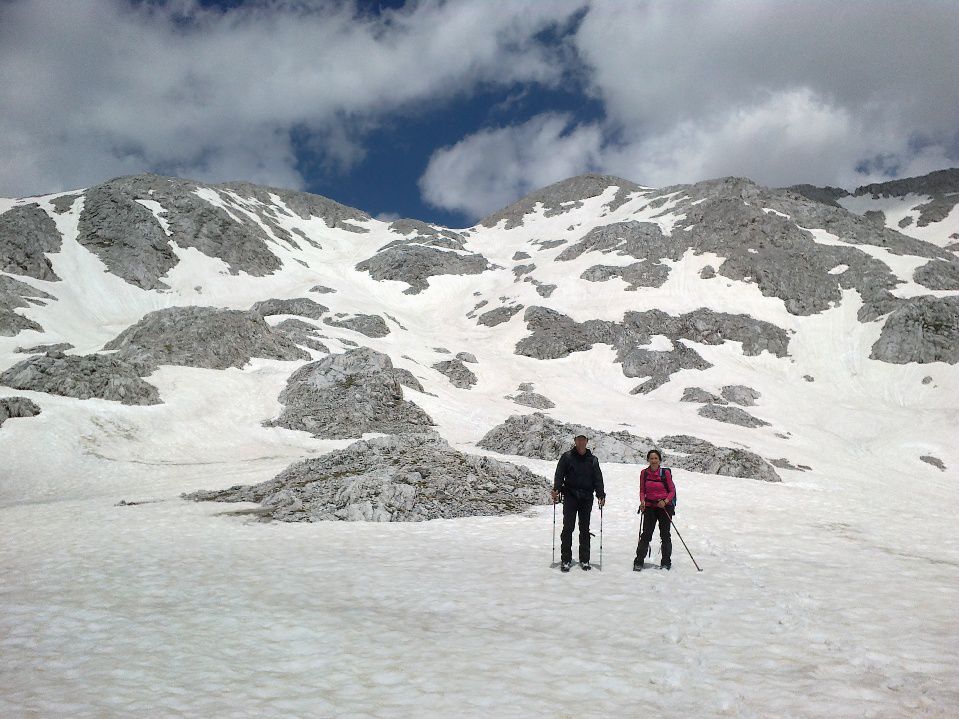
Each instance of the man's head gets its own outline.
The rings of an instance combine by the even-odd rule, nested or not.
[[[586,450],[588,439],[585,435],[581,434],[577,434],[574,439],[574,443],[575,447],[579,454],[584,454]]]

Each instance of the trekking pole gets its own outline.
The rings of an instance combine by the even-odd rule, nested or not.
[[[671,525],[676,532],[680,539],[683,545],[697,569],[698,571],[703,572],[702,567],[701,569],[691,553],[681,535],[678,529],[674,523],[668,511],[669,510],[664,510],[666,513]]]
[[[600,515],[600,544],[599,542],[600,558],[599,569],[602,570],[602,560],[603,538],[603,507],[601,506],[599,507]]]
[[[552,564],[556,565],[555,564],[555,549],[556,509],[556,505],[557,503],[554,498],[553,503],[553,524],[552,547]]]

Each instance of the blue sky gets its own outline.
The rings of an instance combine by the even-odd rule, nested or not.
[[[538,187],[586,171],[605,171],[654,186],[739,174],[771,186],[807,182],[847,187],[959,165],[959,42],[959,4],[930,1],[850,3],[785,0],[630,2],[615,0],[424,0],[420,2],[291,0],[7,0],[0,10],[0,196],[35,194],[88,186],[117,175],[151,171],[208,181],[239,179],[316,192],[384,217],[407,216],[461,227]]]

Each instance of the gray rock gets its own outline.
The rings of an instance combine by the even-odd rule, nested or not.
[[[0,374],[0,384],[21,390],[29,390],[82,399],[97,398],[116,401],[130,405],[152,405],[161,403],[157,389],[140,378],[147,368],[123,360],[115,356],[95,354],[80,356],[69,356],[62,353],[53,352],[32,357],[17,364]]]
[[[531,272],[536,269],[536,265],[531,263],[529,264],[523,264],[515,266],[512,271],[517,280],[522,276]]]
[[[537,409],[550,409],[556,406],[549,398],[535,392],[527,391],[505,397],[516,403],[524,406],[528,406]]]
[[[668,278],[669,268],[665,265],[644,260],[627,266],[596,265],[589,268],[580,275],[581,279],[596,282],[603,282],[615,277],[620,278],[629,285],[626,290],[635,290],[641,287],[661,287]]]
[[[808,382],[814,382],[815,378],[811,375],[805,374],[804,376],[803,374],[803,379]]]
[[[202,186],[189,181],[152,175],[140,175],[115,179],[86,191],[84,205],[79,221],[78,241],[102,260],[110,271],[130,283],[145,289],[167,288],[160,279],[179,262],[170,242],[180,247],[192,247],[209,256],[223,260],[234,275],[243,272],[255,276],[268,275],[280,268],[282,263],[268,248],[273,240],[253,218],[241,222],[225,210],[200,198],[195,191]],[[171,235],[167,236],[157,219],[139,200],[156,201],[164,208]]]
[[[911,194],[929,196],[931,201],[916,207],[920,212],[917,224],[921,228],[944,219],[959,202],[959,168],[952,168],[933,172],[920,177],[905,178],[881,183],[875,183],[859,187],[855,192],[855,196],[871,195],[875,198],[882,197],[903,197]]]
[[[282,321],[273,327],[274,331],[281,333],[294,344],[329,354],[330,350],[325,344],[318,339],[320,336],[320,330],[316,326],[302,320],[290,318]]]
[[[786,469],[794,471],[807,471],[811,469],[811,467],[804,465],[794,465],[786,458],[770,459],[771,464],[776,467],[782,469]]]
[[[509,306],[502,306],[492,310],[485,312],[478,317],[477,323],[486,326],[493,327],[508,321],[516,314],[523,309],[524,305],[513,305]]]
[[[149,313],[104,346],[106,350],[119,350],[118,355],[121,359],[150,366],[165,364],[220,369],[231,367],[242,368],[254,357],[282,360],[309,360],[311,355],[298,347],[282,333],[271,328],[259,314],[254,312],[206,307],[172,307]]]
[[[933,382],[933,378],[930,376],[925,376],[922,380],[922,384],[925,385],[931,384]]]
[[[851,194],[845,189],[834,187],[819,187],[807,184],[798,184],[783,189],[787,190],[817,202],[839,208],[841,207],[836,200],[846,197]]]
[[[409,381],[409,373],[395,368],[387,355],[362,347],[328,357],[301,367],[291,376],[279,397],[284,409],[279,417],[265,425],[305,431],[318,437],[335,439],[358,438],[369,432],[392,434],[421,431],[433,425],[431,418],[417,405],[405,399],[401,380]]]
[[[628,221],[597,227],[589,231],[581,240],[565,249],[556,257],[556,261],[571,261],[586,253],[597,252],[604,254],[614,253],[619,256],[628,256],[654,263],[663,258],[679,260],[687,248],[673,236],[665,236],[658,224],[647,222]]]
[[[43,300],[57,300],[53,296],[35,288],[28,284],[0,274],[0,336],[14,336],[24,330],[43,332],[43,328],[37,323],[14,311],[15,309],[47,304]]]
[[[919,268],[914,272],[913,278],[915,282],[933,290],[959,290],[959,261],[954,260],[950,261],[938,259],[933,260]]]
[[[537,244],[540,250],[548,250],[568,243],[568,241],[564,239],[554,239],[556,240],[534,241],[533,240],[533,244]]]
[[[704,440],[684,435],[663,437],[658,445],[650,438],[637,436],[621,431],[607,433],[582,425],[562,423],[544,414],[537,412],[529,415],[515,415],[491,430],[478,443],[479,447],[492,451],[550,461],[558,461],[559,456],[572,446],[572,438],[580,432],[588,436],[590,449],[602,462],[640,464],[646,464],[646,453],[653,448],[670,451],[673,455],[663,454],[665,466],[704,473],[777,482],[781,480],[773,467],[759,456],[746,450],[716,446]]]
[[[558,286],[554,284],[541,284],[537,283],[536,288],[537,293],[545,298],[549,298],[553,292]]]
[[[906,216],[897,223],[900,228],[904,228],[910,226],[914,221],[912,216]]]
[[[327,317],[324,322],[328,325],[352,330],[372,338],[381,338],[390,334],[390,330],[384,319],[378,315],[359,314],[340,319]]]
[[[769,423],[755,417],[743,410],[737,407],[721,406],[714,404],[708,404],[701,407],[698,411],[698,415],[708,418],[727,423],[753,428],[764,426],[769,426]]]
[[[741,385],[726,385],[721,390],[722,397],[735,404],[742,406],[756,406],[756,400],[761,397],[761,393],[751,388]]]
[[[429,287],[428,278],[439,275],[470,275],[479,274],[492,268],[486,258],[477,253],[465,254],[451,250],[417,244],[412,241],[404,244],[396,244],[380,250],[373,256],[355,265],[358,271],[367,272],[376,280],[397,280],[410,285],[404,294],[417,294]]]
[[[292,522],[337,520],[356,521],[415,521],[472,516],[491,516],[520,513],[536,505],[549,503],[550,482],[524,467],[486,457],[460,453],[435,434],[404,434],[392,437],[379,437],[353,443],[346,448],[294,464],[270,481],[251,486],[237,486],[223,491],[201,491],[182,496],[195,501],[258,502],[265,508],[260,517]]]
[[[512,257],[512,261],[519,261],[525,259],[530,259],[531,255],[525,252],[521,251],[516,251]]]
[[[522,225],[525,215],[535,211],[537,205],[542,204],[545,217],[552,217],[583,206],[583,200],[600,195],[612,185],[628,191],[638,191],[642,189],[634,183],[612,176],[593,174],[586,174],[561,181],[532,193],[503,209],[481,220],[480,225],[490,228],[496,226],[501,220],[506,220],[505,230],[512,229]]]
[[[700,277],[703,279],[711,279],[716,276],[716,272],[714,268],[710,265],[706,265],[700,272]]]
[[[959,297],[953,296],[940,298],[924,296],[903,300],[886,320],[879,338],[872,348],[870,358],[896,364],[943,362],[954,364],[959,360]]]
[[[478,363],[478,361],[474,354],[467,352],[463,351],[458,353],[455,355],[456,359],[460,360],[467,363]]]
[[[352,223],[370,221],[370,216],[362,211],[336,202],[328,198],[313,194],[240,182],[232,182],[215,186],[236,194],[242,198],[255,200],[265,205],[272,205],[274,196],[278,197],[290,210],[303,220],[308,220],[314,217],[321,219],[328,227],[356,233],[369,233],[368,229]]]
[[[82,196],[81,194],[65,194],[52,199],[51,204],[57,214],[63,214],[71,210],[76,200]]]
[[[29,347],[17,347],[14,351],[18,353],[33,354],[41,354],[49,352],[64,352],[75,347],[70,343],[57,343],[55,344],[42,344]]]
[[[321,285],[316,285],[311,287],[309,291],[314,292],[321,294],[328,294],[335,293],[337,290]]]
[[[251,311],[264,317],[275,315],[295,315],[307,317],[313,319],[320,319],[323,314],[327,312],[329,308],[308,298],[295,298],[293,299],[273,299],[257,302],[251,307]]]
[[[781,478],[770,463],[755,453],[739,448],[719,447],[704,440],[687,435],[672,435],[660,439],[660,447],[671,452],[672,456],[663,452],[663,465],[708,474],[752,479],[769,482],[782,482]]]
[[[433,363],[432,368],[445,375],[455,387],[462,389],[469,389],[478,381],[476,375],[466,367],[462,360],[456,359]]]
[[[533,391],[535,387],[533,383],[525,382],[527,383],[522,383],[518,385],[518,390],[524,392],[529,392]]]
[[[690,387],[685,389],[680,401],[685,402],[690,402],[706,404],[727,404],[727,401],[716,395],[712,394],[701,388],[697,387]]]
[[[936,457],[928,455],[920,456],[920,460],[926,463],[936,467],[942,471],[946,471],[946,467],[942,460]]]
[[[0,427],[7,419],[14,418],[22,418],[36,416],[40,414],[41,410],[39,406],[31,400],[23,397],[4,397],[0,399]]]
[[[429,224],[418,220],[408,219],[395,220],[389,227],[389,231],[404,235],[414,234],[419,238],[431,239],[442,238],[456,242],[459,249],[462,249],[465,239],[465,235],[454,231],[447,228]]]
[[[15,207],[0,215],[0,271],[27,276],[42,280],[55,281],[60,279],[53,270],[46,253],[58,253],[62,245],[62,237],[51,217],[35,203]]]

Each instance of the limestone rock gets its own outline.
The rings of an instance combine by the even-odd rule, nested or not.
[[[445,375],[455,387],[462,389],[469,389],[478,381],[476,375],[466,367],[462,360],[456,359],[435,363],[431,367]]]
[[[53,270],[46,253],[56,253],[60,251],[63,239],[52,218],[35,203],[13,207],[0,215],[0,271],[27,276],[42,280],[55,281],[60,279]]]
[[[328,317],[323,321],[328,325],[352,330],[372,338],[382,338],[389,334],[390,330],[384,319],[380,315],[359,314],[342,318],[332,318]]]
[[[30,399],[23,397],[2,397],[0,400],[0,427],[7,419],[14,418],[22,418],[35,416],[41,413],[40,407]]]
[[[690,402],[706,404],[727,404],[726,400],[716,395],[712,394],[701,388],[697,387],[690,387],[685,389],[680,401],[685,402]]]
[[[698,415],[723,422],[753,428],[764,426],[769,426],[769,423],[753,416],[741,409],[737,407],[722,406],[714,404],[707,404],[698,409]]]
[[[943,362],[955,365],[959,359],[959,297],[952,296],[939,298],[926,296],[904,299],[886,320],[879,338],[872,348],[870,358],[896,364]]]
[[[761,394],[757,391],[744,385],[725,385],[721,391],[722,397],[735,404],[742,406],[755,406],[756,400],[760,398]]]
[[[275,315],[295,315],[307,317],[313,319],[319,319],[329,308],[308,298],[294,298],[292,299],[273,299],[257,302],[251,307],[251,311],[264,317]]]
[[[478,317],[477,323],[487,326],[493,327],[508,321],[516,314],[523,309],[523,305],[511,305],[509,306],[502,306],[485,312]]]

